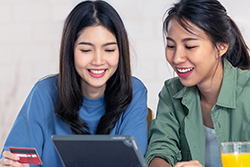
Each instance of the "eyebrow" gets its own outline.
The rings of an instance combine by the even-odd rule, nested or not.
[[[78,45],[87,45],[94,46],[94,44],[87,42],[79,42]],[[104,44],[101,46],[115,45],[117,45],[117,42],[109,42]]]
[[[188,37],[190,38],[186,38],[182,39],[182,43],[183,42],[194,40],[199,40],[196,38]],[[168,37],[166,39],[174,42],[174,40],[172,38]]]

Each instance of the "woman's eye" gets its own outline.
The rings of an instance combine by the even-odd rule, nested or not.
[[[186,46],[186,49],[190,49],[188,50],[195,48],[197,46]]]
[[[114,52],[116,50],[114,49],[105,49],[106,52]]]
[[[81,49],[81,52],[86,53],[91,51],[92,50],[87,50]]]
[[[167,49],[168,48],[172,49],[176,47],[173,45],[167,45]]]

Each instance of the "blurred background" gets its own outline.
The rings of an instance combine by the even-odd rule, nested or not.
[[[65,18],[76,4],[81,0],[0,0],[0,149],[1,149],[13,123],[27,96],[34,84],[41,78],[47,75],[58,73],[59,50],[61,34]],[[128,33],[131,47],[131,62],[133,75],[141,79],[148,89],[148,107],[156,112],[158,98],[158,94],[162,87],[165,80],[176,75],[166,62],[164,52],[164,42],[162,34],[162,29],[163,13],[177,0],[107,0],[118,12],[123,20]],[[237,24],[241,30],[248,45],[250,37],[250,10],[248,9],[250,5],[250,1],[246,0],[221,0],[220,2],[225,6],[229,14]]]

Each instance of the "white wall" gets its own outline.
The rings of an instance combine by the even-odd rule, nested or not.
[[[40,78],[46,75],[58,72],[58,59],[60,38],[64,19],[70,11],[80,0],[0,0],[0,148],[1,148],[14,120],[33,85]],[[164,55],[164,46],[162,34],[162,20],[164,11],[176,0],[106,0],[116,8],[118,12],[121,16],[127,29],[131,45],[132,66],[133,74],[141,79],[148,89],[148,106],[156,112],[158,94],[165,80],[173,76],[173,71],[166,63]],[[250,5],[250,1],[244,0],[221,0],[228,10],[230,15],[236,22],[242,31],[248,44],[250,41],[250,23],[249,19],[250,13],[248,9]]]

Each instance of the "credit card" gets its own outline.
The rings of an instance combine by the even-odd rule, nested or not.
[[[17,147],[9,147],[10,152],[11,152],[20,157],[19,161],[17,162],[24,164],[33,164],[42,165],[42,162],[35,148],[31,148]]]

